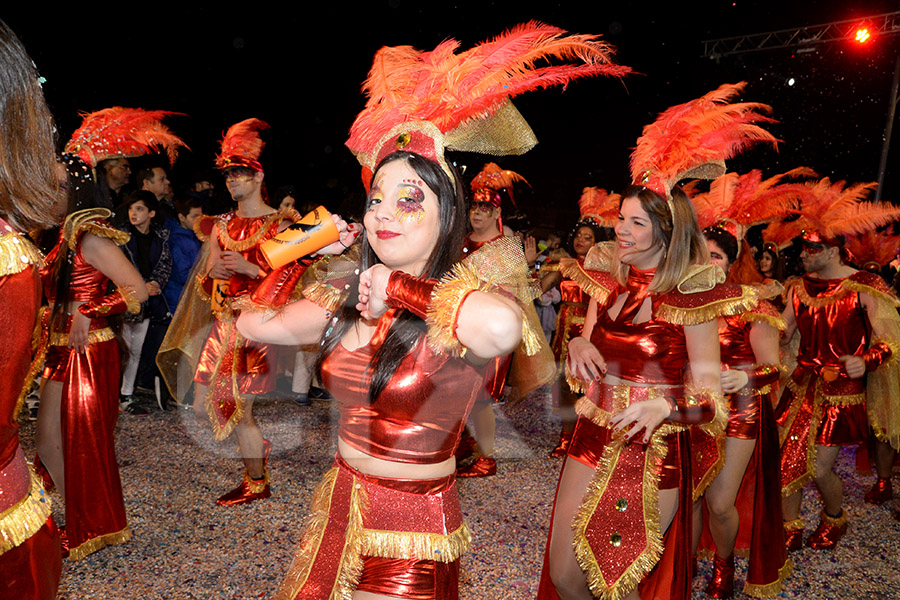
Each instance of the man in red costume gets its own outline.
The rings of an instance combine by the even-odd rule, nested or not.
[[[276,235],[297,213],[280,213],[267,205],[264,198],[264,172],[258,159],[264,145],[258,134],[259,130],[268,128],[267,124],[257,119],[249,119],[233,125],[225,135],[216,164],[224,171],[227,189],[238,206],[237,210],[215,218],[209,238],[209,256],[206,270],[198,275],[202,294],[211,296],[215,320],[200,356],[194,379],[197,385],[193,410],[202,418],[208,415],[216,440],[224,440],[234,430],[246,468],[240,486],[220,497],[217,502],[224,506],[243,504],[271,496],[269,480],[265,465],[269,447],[252,417],[253,396],[274,390],[275,374],[271,348],[267,345],[243,340],[233,325],[240,311],[231,307],[234,301],[253,292],[270,270],[260,250],[261,243]]]
[[[843,236],[827,237],[808,231],[804,236],[801,258],[807,274],[789,285],[786,295],[787,305],[783,313],[787,327],[783,340],[789,340],[796,329],[801,334],[797,364],[777,411],[778,422],[782,429],[782,492],[787,546],[792,551],[802,546],[803,521],[799,519],[802,485],[814,479],[823,501],[820,525],[806,542],[815,549],[833,549],[847,529],[847,513],[843,506],[842,483],[832,469],[841,445],[859,443],[867,438],[869,427],[867,415],[867,373],[871,384],[872,372],[896,367],[884,364],[896,350],[897,344],[878,315],[896,313],[894,309],[898,302],[880,277],[853,268],[842,261]],[[870,395],[868,402],[872,404],[883,400]]]
[[[34,379],[27,376],[31,353],[31,342],[41,298],[37,267],[41,261],[40,253],[21,232],[53,225],[58,199],[58,185],[54,169],[54,125],[43,96],[34,64],[13,32],[0,20],[0,104],[3,108],[0,124],[0,162],[4,167],[0,183],[0,326],[5,334],[0,349],[0,362],[4,367],[0,385],[0,586],[3,597],[30,600],[50,600],[55,598],[62,568],[58,533],[50,513],[50,500],[38,479],[32,475],[18,440],[17,414],[21,408],[20,393],[24,382]]]

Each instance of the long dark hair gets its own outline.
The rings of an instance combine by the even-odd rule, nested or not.
[[[90,170],[87,166],[79,157],[69,154],[62,154],[62,163],[66,169],[67,177],[66,182],[63,186],[67,194],[67,216],[84,209],[104,207],[98,189],[90,175]],[[55,285],[55,295],[54,304],[51,314],[51,328],[62,330],[62,321],[66,315],[70,291],[70,282],[75,252],[69,248],[66,242],[61,240],[56,264],[52,266]]]
[[[36,69],[20,41],[4,22],[0,21],[0,133],[0,214],[21,231],[53,226],[60,212],[61,193],[55,168],[55,128],[53,119],[45,101]]]
[[[452,182],[439,165],[419,155],[405,152],[395,152],[385,157],[374,171],[376,175],[383,166],[393,161],[404,160],[437,196],[440,222],[440,236],[427,262],[422,276],[430,278],[441,278],[459,259],[467,222],[462,190],[458,173],[454,177],[456,183]],[[374,402],[389,382],[396,369],[424,333],[424,321],[408,311],[401,311],[390,327],[384,342],[376,351],[372,359],[369,392],[370,401]],[[355,326],[361,317],[355,307],[358,302],[357,287],[353,282],[349,288],[351,293],[336,315],[337,321],[324,336],[316,366],[320,370],[323,359],[333,350],[350,328]],[[359,273],[381,262],[371,247],[363,229]]]

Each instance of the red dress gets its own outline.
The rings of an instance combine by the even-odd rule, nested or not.
[[[120,364],[118,343],[105,317],[91,319],[88,345],[82,354],[67,347],[70,321],[49,330],[49,342],[43,374],[47,380],[62,382],[61,429],[66,487],[66,530],[70,547],[69,559],[78,560],[106,546],[127,542],[132,537],[126,518],[120,476],[116,459],[114,433],[119,413]],[[109,212],[90,209],[69,215],[60,241],[47,257],[46,266],[41,273],[45,294],[51,303],[55,300],[57,282],[53,279],[55,263],[66,258],[67,249],[74,247],[69,296],[70,301],[97,302],[106,296],[109,279],[85,261],[81,250],[82,236],[86,233],[108,238],[119,244],[128,241],[128,234],[110,227],[100,216]]]
[[[768,384],[759,388],[752,379],[736,394],[727,395],[729,414],[726,436],[742,439],[753,439],[757,442],[741,483],[736,500],[740,521],[735,547],[735,553],[749,556],[749,567],[743,593],[757,597],[772,597],[780,591],[782,580],[790,574],[791,566],[783,541],[785,533],[781,523],[781,491],[779,483],[779,445],[773,410],[773,400],[776,396],[776,384]],[[720,318],[719,333],[722,364],[728,368],[752,371],[756,361],[750,341],[750,332],[754,323],[763,322],[783,331],[784,323],[774,306],[763,299],[756,307],[742,314]],[[713,439],[694,428],[691,432],[692,452],[696,459],[693,479],[695,500],[699,498],[724,464],[724,438]],[[706,518],[700,544],[701,549],[715,552]]]
[[[4,372],[0,382],[0,581],[6,597],[51,600],[56,598],[61,568],[58,533],[50,513],[50,501],[37,477],[32,475],[18,441],[18,425],[16,416],[20,408],[19,397],[24,382],[31,383],[28,373],[31,354],[31,343],[41,298],[37,267],[40,263],[40,253],[21,235],[0,218],[0,327],[4,333],[4,341],[0,349],[0,364],[4,364]]]
[[[229,280],[229,297],[226,309],[215,316],[208,338],[201,352],[193,380],[207,387],[206,407],[216,440],[226,439],[243,416],[243,394],[261,394],[274,390],[275,374],[273,358],[274,348],[266,344],[246,340],[239,335],[233,323],[241,311],[231,308],[231,302],[250,294],[257,288],[263,277],[254,279],[242,274],[235,274]],[[218,243],[221,249],[238,251],[246,260],[259,266],[266,274],[270,268],[259,248],[260,244],[276,235],[282,221],[291,217],[286,213],[278,212],[259,217],[243,218],[232,212],[215,219],[218,233]],[[212,280],[205,276],[200,283],[206,296],[212,292]]]
[[[567,458],[581,462],[597,471],[573,520],[575,553],[592,593],[619,599],[639,584],[642,597],[682,599],[690,598],[691,513],[690,446],[685,424],[714,423],[716,428],[724,427],[725,410],[711,397],[684,387],[687,350],[683,326],[746,310],[755,303],[755,295],[747,288],[718,285],[725,277],[708,267],[694,267],[677,287],[692,290],[685,294],[677,289],[661,295],[648,290],[655,272],[632,269],[624,286],[608,272],[610,246],[602,244],[591,250],[583,266],[574,261],[565,261],[562,272],[579,283],[598,303],[598,318],[590,339],[607,362],[608,374],[646,386],[591,384],[586,397],[577,406],[579,416]],[[675,400],[679,409],[655,431],[650,444],[626,443],[608,428],[608,419],[632,403],[663,396]],[[678,488],[678,512],[665,534],[660,531],[657,490]],[[540,600],[558,599],[549,576],[547,555],[538,594]],[[616,319],[609,318],[608,310],[623,293],[628,296]],[[652,307],[649,320],[634,322],[648,298]]]
[[[556,332],[551,348],[557,361],[561,366],[565,364],[568,351],[568,342],[581,334],[584,324],[590,298],[574,280],[564,276],[560,284],[561,304],[557,315]],[[578,258],[578,262],[583,265],[583,258]]]

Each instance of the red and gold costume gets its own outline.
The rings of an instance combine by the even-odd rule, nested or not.
[[[871,380],[875,373],[884,376],[896,370],[897,341],[893,339],[877,339],[872,336],[872,315],[868,315],[858,295],[864,293],[874,298],[878,312],[892,313],[895,321],[898,302],[880,277],[859,270],[847,278],[829,280],[805,276],[793,281],[788,287],[788,300],[792,304],[801,341],[797,364],[777,410],[778,423],[782,428],[782,493],[787,496],[797,491],[815,475],[816,445],[831,446],[855,443],[868,439],[869,420],[880,437],[896,434],[892,406],[896,404],[896,389],[880,389],[870,398],[867,407],[866,378],[850,379],[839,360],[844,355],[863,356]]]
[[[226,439],[243,416],[244,394],[260,394],[272,391],[276,374],[270,363],[274,350],[269,345],[246,340],[241,337],[233,323],[240,311],[232,307],[233,302],[252,293],[261,281],[236,272],[228,281],[225,309],[216,314],[207,340],[199,356],[194,381],[208,387],[205,403],[216,441]],[[275,236],[283,220],[297,220],[297,214],[292,210],[277,212],[258,217],[244,218],[233,212],[215,218],[218,245],[224,251],[230,250],[238,252],[248,261],[259,266],[264,273],[268,273],[269,267],[259,248],[261,243]],[[198,277],[198,292],[206,303],[213,290],[213,280],[202,272]],[[202,224],[196,224],[195,231],[202,232]]]
[[[563,262],[562,271],[598,302],[598,318],[590,338],[606,361],[609,375],[644,385],[591,383],[577,407],[579,417],[567,457],[596,470],[573,521],[576,559],[586,574],[591,593],[619,599],[640,583],[642,596],[657,598],[690,598],[690,528],[691,524],[690,447],[687,425],[701,424],[715,434],[724,428],[726,415],[721,396],[683,384],[688,357],[683,327],[742,312],[756,303],[755,293],[749,288],[719,285],[724,278],[717,268],[695,266],[671,293],[657,294],[648,290],[656,270],[642,271],[631,268],[625,285],[619,284],[608,270],[612,249],[606,243],[594,247],[582,264],[572,259]],[[627,443],[607,426],[610,418],[634,402],[663,397],[670,403],[671,415],[653,434],[650,444]],[[658,489],[679,489],[678,513],[665,535],[659,524]],[[546,560],[538,597],[547,600],[559,597],[549,579]],[[649,320],[635,324],[634,319],[648,297],[653,305]],[[607,311],[621,294],[629,294],[618,316],[613,321]]]
[[[44,378],[62,383],[61,434],[66,486],[66,531],[72,560],[78,560],[106,546],[127,542],[132,537],[126,518],[118,466],[116,461],[114,433],[119,411],[119,346],[106,318],[126,311],[139,312],[139,302],[119,291],[107,294],[109,279],[85,260],[81,245],[85,233],[107,238],[120,245],[128,242],[128,234],[111,227],[105,220],[111,214],[105,209],[88,209],[71,214],[64,223],[60,241],[47,257],[46,266],[41,273],[45,294],[51,303],[55,301],[57,283],[54,278],[54,268],[58,260],[66,260],[67,250],[73,250],[69,300],[84,302],[78,310],[91,318],[87,345],[83,354],[67,346],[71,317],[67,317],[62,324],[45,324],[48,345],[43,373]]]
[[[590,298],[577,282],[564,275],[559,285],[561,297],[561,302],[557,317],[556,331],[551,348],[558,364],[562,367],[565,363],[568,353],[568,344],[570,340],[581,335],[583,328]],[[578,263],[583,266],[584,258],[577,258]],[[553,270],[553,265],[547,265],[548,270]]]
[[[463,521],[453,475],[431,480],[397,479],[363,474],[348,466],[339,455],[314,495],[312,517],[278,598],[305,599],[348,596],[355,590],[407,598],[447,600],[457,598],[458,558],[470,545],[469,532]],[[499,358],[476,368],[460,357],[464,350],[452,334],[458,308],[470,292],[491,290],[480,267],[491,264],[501,273],[504,256],[489,247],[493,257],[471,258],[458,266],[439,283],[406,276],[422,285],[425,291],[407,292],[407,297],[422,296],[431,298],[427,313],[428,334],[420,339],[399,366],[374,404],[368,396],[372,359],[401,308],[392,308],[381,317],[370,343],[351,352],[338,343],[322,364],[323,381],[340,406],[339,438],[361,452],[379,459],[409,464],[439,464],[453,457],[469,414],[494,371]],[[313,284],[308,281],[302,292],[333,312],[341,303],[339,296],[322,289],[330,286],[325,280],[344,281],[347,270],[340,267],[341,260],[327,259],[316,265]],[[538,339],[539,335],[532,330],[522,337]],[[522,352],[536,352],[531,346]]]
[[[779,365],[758,365],[750,341],[750,331],[755,323],[765,323],[780,331],[785,329],[783,319],[771,303],[761,299],[757,306],[741,314],[719,318],[720,359],[724,367],[746,371],[749,377],[747,385],[737,393],[726,395],[729,406],[728,424],[724,433],[728,437],[757,441],[737,495],[736,506],[741,519],[734,548],[737,553],[748,556],[749,567],[743,593],[757,597],[771,597],[780,592],[783,579],[789,575],[792,567],[783,543],[784,530],[780,521],[781,509],[781,493],[777,468],[779,463],[779,445],[773,410],[780,373]],[[698,499],[723,467],[725,458],[723,437],[714,438],[697,429],[691,429],[691,447],[694,458],[693,470],[694,500]],[[715,545],[708,530],[708,520],[704,519],[700,549],[715,552]]]
[[[49,600],[55,599],[61,571],[58,533],[50,513],[50,500],[37,477],[31,473],[18,440],[18,425],[16,417],[21,407],[19,400],[23,382],[30,384],[31,378],[27,378],[32,348],[32,339],[41,299],[40,285],[37,270],[41,263],[40,252],[25,238],[0,218],[0,311],[4,341],[0,354],[0,361],[4,366],[4,375],[0,382],[0,577],[5,594],[10,597]]]

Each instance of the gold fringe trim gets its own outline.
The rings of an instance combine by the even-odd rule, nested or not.
[[[621,439],[614,441],[604,449],[582,503],[575,513],[572,523],[576,560],[585,572],[589,589],[593,595],[604,600],[620,600],[629,594],[659,561],[663,551],[663,542],[659,524],[658,488],[660,476],[650,467],[664,460],[667,453],[667,447],[659,430],[653,434],[646,452],[643,473],[643,504],[645,535],[647,539],[647,546],[615,583],[608,584],[603,576],[586,536],[587,527],[607,486],[624,443]]]
[[[746,581],[743,587],[743,593],[749,596],[760,598],[775,598],[782,590],[783,581],[791,575],[793,570],[793,564],[790,558],[786,558],[785,562],[779,570],[777,579],[771,583],[765,584],[752,584]]]
[[[820,518],[824,523],[833,527],[840,527],[847,524],[849,517],[847,508],[842,507],[842,512],[840,516],[836,518],[829,516],[824,509],[820,512]]]
[[[235,411],[224,425],[219,425],[214,406],[215,383],[218,379],[221,366],[224,359],[224,354],[220,356],[216,362],[205,399],[205,404],[215,440],[222,441],[226,439],[244,416],[243,409],[244,401],[237,382],[237,375],[234,366],[238,360],[241,344],[244,339],[240,334],[236,334],[232,360],[232,372],[227,375],[231,378],[232,392],[235,402]],[[226,331],[225,342],[231,336],[231,329],[235,326],[230,318],[227,322],[229,327]]]
[[[675,325],[688,326],[701,324],[721,317],[738,315],[750,310],[756,306],[758,302],[757,292],[754,288],[747,286],[741,286],[742,294],[735,298],[728,298],[711,302],[705,305],[691,308],[679,307],[661,303],[657,313],[658,318]]]
[[[466,296],[472,291],[490,292],[492,288],[489,282],[482,281],[475,271],[465,262],[455,264],[449,273],[445,275],[433,289],[426,315],[428,345],[433,351],[458,357],[463,355],[464,349],[456,337],[455,326],[460,308]]]
[[[464,522],[458,529],[449,534],[445,534],[414,532],[399,532],[365,529],[363,533],[362,554],[366,556],[421,560],[430,560],[447,563],[455,561],[471,547],[471,533]]]
[[[292,600],[308,580],[312,566],[318,553],[329,518],[331,500],[339,469],[333,466],[324,476],[314,492],[311,509],[299,547],[284,579],[276,595],[274,600]]]
[[[247,482],[249,491],[255,494],[261,493],[270,483],[269,470],[264,468],[263,480],[254,480],[250,475],[247,469],[245,468],[242,474],[243,478]]]
[[[784,521],[783,526],[785,531],[804,530],[805,524],[801,517],[790,521]]]
[[[564,276],[576,282],[582,290],[601,305],[606,302],[613,290],[605,287],[590,276],[578,262],[576,259],[563,259],[560,263],[560,270]]]
[[[210,302],[211,300],[210,294],[206,292],[203,285],[204,281],[208,278],[206,274],[200,270],[197,274],[194,281],[195,285],[195,290],[200,299],[204,302]]]
[[[141,303],[136,298],[135,290],[129,287],[125,287],[123,288],[117,288],[117,292],[122,296],[126,304],[126,311],[131,314],[136,314],[140,313],[141,307]]]
[[[106,534],[88,540],[76,548],[70,549],[69,558],[72,561],[80,560],[93,553],[107,546],[123,544],[129,541],[132,537],[132,533],[129,527],[126,526],[123,530],[114,533]]]
[[[800,301],[807,306],[814,308],[819,308],[831,305],[845,297],[850,291],[847,286],[848,279],[843,280],[839,287],[829,294],[821,296],[811,296],[806,289],[802,278],[798,278],[790,284],[785,293],[792,290],[797,296]]]
[[[863,393],[848,395],[830,395],[822,394],[821,397],[827,402],[833,406],[849,406],[861,404],[864,404],[866,400],[866,392],[861,392]]]
[[[900,299],[888,292],[869,286],[848,278],[842,282],[842,286],[851,292],[860,293],[865,293],[876,299],[882,300],[891,304],[896,308],[900,308]]]
[[[774,328],[779,331],[784,331],[786,328],[786,324],[783,318],[779,316],[775,316],[749,311],[743,314],[742,317],[743,321],[747,323],[764,323]]]
[[[110,327],[99,329],[88,331],[88,344],[94,344],[115,339],[115,334]],[[54,332],[50,334],[50,346],[68,346],[69,338],[70,333],[64,332]]]
[[[211,235],[204,233],[201,226],[204,222],[208,220],[214,222],[218,219],[211,215],[202,215],[198,218],[194,220],[193,231],[199,240],[204,243],[208,241]]]
[[[0,278],[22,272],[29,266],[41,267],[43,263],[43,257],[41,253],[24,235],[14,232],[0,235]]]
[[[535,355],[547,346],[546,339],[540,326],[539,318],[533,305],[522,306],[523,313],[522,326],[522,337],[519,348],[525,355],[530,357]],[[555,374],[555,364],[554,366],[554,374],[549,378],[552,379]],[[549,381],[541,382],[542,385],[550,382]],[[548,354],[552,355],[548,347]]]
[[[347,290],[340,290],[327,283],[315,282],[303,288],[301,295],[315,304],[328,311],[333,313],[337,311],[346,299]]]
[[[816,378],[815,387],[813,402],[814,402],[807,439],[807,459],[806,470],[801,476],[782,486],[782,497],[788,497],[799,491],[807,483],[813,479],[815,471],[817,448],[815,441],[823,411],[823,406],[821,390],[821,379]],[[780,437],[783,446],[784,441],[789,433],[806,394],[809,383],[809,379],[802,387],[802,395],[795,395],[789,414],[788,421]]]
[[[285,219],[281,211],[268,214],[260,225],[258,230],[248,237],[242,240],[235,240],[229,236],[227,225],[228,220],[224,219],[218,219],[217,224],[218,240],[222,249],[240,252],[246,251],[260,243],[264,237],[268,234],[272,224]],[[235,212],[231,218],[237,217]]]
[[[118,245],[122,245],[130,241],[130,234],[112,227],[102,222],[112,216],[112,212],[105,208],[92,208],[78,211],[69,215],[65,220],[63,226],[63,239],[65,239],[70,250],[75,251],[82,233],[86,232],[91,233],[99,237],[110,239]]]
[[[357,479],[354,475],[351,494],[345,543],[339,563],[338,572],[329,600],[351,600],[363,570],[362,550],[364,537],[363,528],[363,516],[368,506],[368,499],[364,485],[357,483]]]
[[[587,390],[587,384],[581,379],[576,377],[571,371],[567,359],[564,363],[564,372],[566,381],[573,393],[577,393],[584,394]]]
[[[34,356],[23,381],[13,414],[13,418],[17,417],[25,404],[25,400],[31,388],[32,383],[43,368],[49,345],[49,331],[42,326],[45,314],[49,312],[50,308],[48,306],[44,306],[39,310],[32,336],[32,348]]]
[[[685,397],[689,403],[692,398],[701,398],[706,397],[713,403],[715,410],[713,417],[709,422],[695,425],[702,430],[713,437],[723,437],[727,426],[729,410],[724,395],[720,392],[716,392],[708,388],[697,386],[692,383],[685,385]]]
[[[722,435],[714,438],[716,443],[717,460],[704,475],[699,483],[694,488],[692,492],[693,501],[696,502],[704,495],[707,488],[716,478],[724,467],[726,458],[726,437]]]
[[[30,487],[28,493],[17,503],[0,513],[0,555],[18,546],[35,534],[47,521],[51,513],[51,500],[45,491],[40,481],[29,467],[30,479]]]

